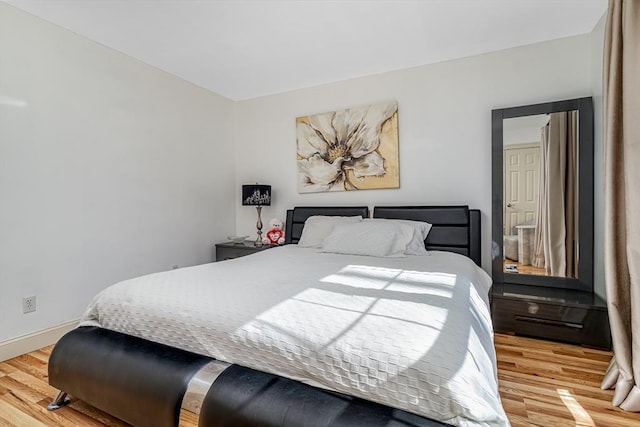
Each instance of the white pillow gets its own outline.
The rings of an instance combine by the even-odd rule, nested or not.
[[[355,223],[362,221],[362,216],[352,216],[348,217],[344,216],[322,216],[318,215],[307,218],[300,238],[298,242],[298,247],[315,248],[321,248],[326,237],[330,235],[336,225],[341,224]]]
[[[432,224],[426,222],[400,219],[394,219],[374,218],[372,219],[367,219],[366,221],[376,222],[380,224],[387,222],[393,222],[411,226],[414,230],[413,238],[406,247],[405,254],[410,255],[423,255],[427,254],[424,242],[427,237],[429,232],[432,228]]]
[[[374,222],[365,220],[357,223],[338,225],[329,236],[325,239],[322,251],[334,253],[383,257],[404,257],[407,246],[413,237],[414,231],[413,227],[397,222]]]

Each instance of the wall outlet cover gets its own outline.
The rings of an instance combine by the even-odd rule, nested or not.
[[[36,297],[34,296],[31,296],[27,297],[23,297],[22,303],[23,305],[23,312],[24,314],[34,312],[36,311]]]

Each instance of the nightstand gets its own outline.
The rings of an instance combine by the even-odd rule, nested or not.
[[[241,257],[262,251],[273,247],[277,245],[264,245],[261,247],[254,246],[254,241],[245,241],[241,243],[235,243],[231,242],[219,243],[215,245],[216,258],[216,262]]]
[[[611,340],[606,302],[596,294],[566,289],[547,288],[538,286],[494,283],[492,290],[492,298],[491,305],[494,330],[498,332],[511,333],[543,339],[559,341],[609,350],[611,346]]]

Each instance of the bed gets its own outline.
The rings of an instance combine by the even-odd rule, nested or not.
[[[372,426],[509,425],[498,397],[496,365],[488,305],[489,277],[475,265],[480,263],[480,213],[465,206],[413,207],[375,207],[373,218],[425,221],[433,225],[424,242],[427,254],[393,257],[338,254],[300,245],[306,220],[313,216],[369,217],[368,207],[301,207],[287,211],[286,245],[242,258],[145,276],[116,284],[97,295],[83,317],[80,327],[64,336],[55,346],[49,362],[49,382],[60,391],[49,408],[53,410],[67,404],[67,393],[136,426],[176,426],[184,409],[199,414],[199,426]],[[386,222],[374,224],[383,236]]]

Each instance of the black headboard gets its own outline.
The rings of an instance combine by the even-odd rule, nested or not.
[[[470,209],[466,206],[391,206],[387,207],[374,207],[373,218],[403,219],[425,221],[432,224],[432,228],[425,242],[427,250],[437,250],[454,252],[470,257],[477,265],[481,265],[481,240],[480,211],[476,209]],[[304,223],[308,217],[315,215],[338,216],[354,216],[359,215],[365,218],[369,217],[369,207],[297,207],[287,211],[285,231],[285,244],[297,243],[302,233]]]
[[[364,218],[369,218],[369,210],[367,206],[358,206],[354,207],[297,207],[292,210],[287,210],[287,214],[285,228],[285,244],[297,243],[301,236],[304,223],[308,217],[316,215],[331,216],[361,216]]]
[[[433,224],[425,243],[427,250],[437,250],[455,252],[470,257],[477,265],[481,265],[481,242],[480,211],[476,209],[470,209],[466,206],[407,206],[403,207],[374,207],[373,218],[403,219],[424,221]]]

